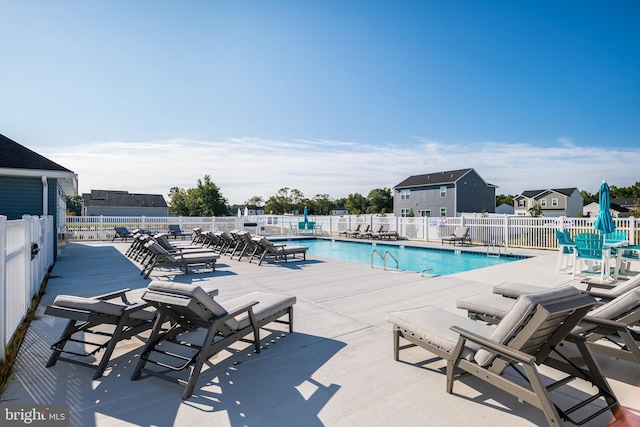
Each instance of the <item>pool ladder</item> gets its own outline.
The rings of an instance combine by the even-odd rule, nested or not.
[[[486,242],[487,248],[487,257],[496,257],[500,258],[501,254],[501,249],[502,245],[496,245],[495,240],[491,240]]]
[[[371,268],[374,268],[374,255],[378,255],[383,261],[384,270],[387,270],[387,255],[395,261],[396,267],[396,269],[399,269],[399,265],[398,261],[393,254],[388,251],[385,251],[383,256],[378,250],[373,250],[371,256]]]

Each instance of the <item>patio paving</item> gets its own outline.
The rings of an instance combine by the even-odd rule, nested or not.
[[[555,274],[556,252],[518,251],[538,256],[507,264],[441,277],[422,277],[417,273],[376,270],[369,266],[308,256],[306,261],[297,259],[284,263],[266,263],[260,266],[222,256],[214,273],[207,270],[187,275],[166,271],[153,272],[150,278],[205,285],[218,288],[220,301],[255,290],[296,295],[294,334],[285,333],[286,327],[278,324],[262,331],[263,352],[253,355],[249,344],[240,343],[209,360],[191,399],[181,400],[183,387],[152,377],[129,381],[144,341],[135,338],[119,344],[104,377],[92,381],[93,370],[63,362],[45,369],[51,345],[59,336],[66,321],[44,315],[44,308],[59,294],[90,296],[126,288],[142,288],[150,282],[139,275],[140,267],[124,256],[128,243],[73,241],[62,250],[38,310],[39,318],[32,323],[16,367],[15,379],[2,397],[12,403],[69,404],[73,426],[173,425],[178,426],[442,426],[473,425],[477,427],[503,425],[534,426],[547,424],[541,411],[473,377],[456,382],[453,395],[445,393],[445,364],[420,348],[403,351],[401,363],[392,360],[392,326],[384,319],[387,311],[433,305],[465,315],[455,308],[455,300],[490,291],[493,285],[508,281],[551,286],[567,283],[580,285],[567,274]],[[620,401],[632,419],[640,421],[640,366],[598,356],[598,361]],[[612,418],[609,412],[586,425],[606,426]],[[571,396],[565,395],[558,398],[570,400]]]

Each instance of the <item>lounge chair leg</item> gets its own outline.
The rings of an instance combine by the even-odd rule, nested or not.
[[[137,364],[132,374],[131,380],[137,380],[140,376],[142,369],[143,369],[149,355],[159,341],[158,338],[161,332],[163,323],[168,320],[167,316],[163,314],[159,314],[155,319],[152,331],[144,347]]]
[[[126,325],[128,321],[128,314],[124,314],[116,326],[111,339],[105,350],[105,352],[99,364],[93,377],[94,381],[95,380],[99,379],[103,374],[107,366],[111,356],[116,346],[120,340],[120,336]]]
[[[182,396],[183,401],[190,398],[197,383],[204,364],[214,353],[209,352],[209,348],[213,342],[213,339],[218,331],[218,328],[210,327],[202,343],[202,347],[196,359],[196,362],[191,369],[191,375],[189,375],[189,380]]]
[[[395,361],[399,361],[399,346],[400,334],[398,328],[394,326],[393,335],[393,345],[394,359]]]
[[[292,306],[288,308],[289,320],[289,332],[292,333],[293,333],[294,329],[293,324],[293,306]]]
[[[544,413],[550,426],[562,426],[562,420],[555,406],[552,402],[547,389],[542,382],[538,372],[534,364],[523,364],[524,369],[528,380],[534,393],[538,397],[538,401],[540,405],[540,408]]]
[[[77,331],[76,322],[74,319],[68,321],[67,325],[64,330],[61,336],[61,339],[58,343],[60,344],[56,347],[60,350],[54,350],[51,355],[46,365],[47,369],[48,368],[55,365],[66,344],[67,340]]]

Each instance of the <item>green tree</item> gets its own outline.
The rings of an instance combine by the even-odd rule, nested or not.
[[[535,205],[528,210],[531,216],[534,217],[538,217],[542,216],[542,208],[540,204],[538,203],[535,204]]]
[[[170,213],[175,215],[190,216],[222,216],[227,214],[226,200],[222,195],[219,188],[211,180],[210,175],[205,175],[203,179],[198,179],[197,183],[197,187],[185,190],[174,186],[170,191]]]
[[[185,190],[177,187],[172,187],[169,192],[170,201],[169,204],[169,213],[173,215],[180,216],[189,216],[189,210],[186,203],[187,194]]]
[[[299,190],[292,190],[288,187],[283,187],[273,196],[269,197],[265,203],[265,212],[272,214],[281,214],[290,213],[292,209],[293,205],[293,197],[292,195],[293,191],[296,191],[296,197],[298,196]]]
[[[350,214],[355,215],[366,213],[367,205],[367,199],[359,193],[352,193],[354,194],[349,194],[347,198],[345,203],[345,207],[349,212]]]
[[[244,202],[245,206],[257,207],[255,208],[262,207],[264,204],[264,199],[260,196],[254,196]]]
[[[514,195],[507,195],[501,194],[497,196],[496,197],[496,207],[501,205],[502,204],[506,204],[512,206],[514,205],[514,198],[518,196]]]
[[[366,212],[373,214],[385,214],[389,212],[393,211],[393,197],[390,188],[378,188],[370,191],[367,197],[367,202],[368,206]]]
[[[66,210],[68,216],[81,216],[82,214],[83,199],[82,196],[68,196],[66,199]]]
[[[329,215],[331,211],[336,208],[335,203],[331,197],[327,194],[317,194],[311,201],[310,209],[313,208],[311,212],[316,215]]]

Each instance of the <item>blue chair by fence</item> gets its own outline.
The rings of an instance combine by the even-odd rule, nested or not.
[[[562,231],[556,231],[556,236],[558,243],[559,252],[556,267],[556,272],[559,273],[561,269],[565,269],[569,268],[569,261],[573,259],[573,256],[575,244],[566,230]]]
[[[600,270],[600,281],[604,281],[605,276],[609,274],[609,264],[611,252],[610,249],[604,247],[604,236],[596,233],[581,233],[574,236],[575,248],[574,246],[573,274],[574,279],[578,269],[582,268],[583,262],[586,266],[587,272],[591,273],[595,272],[594,268],[595,264],[599,264]]]

